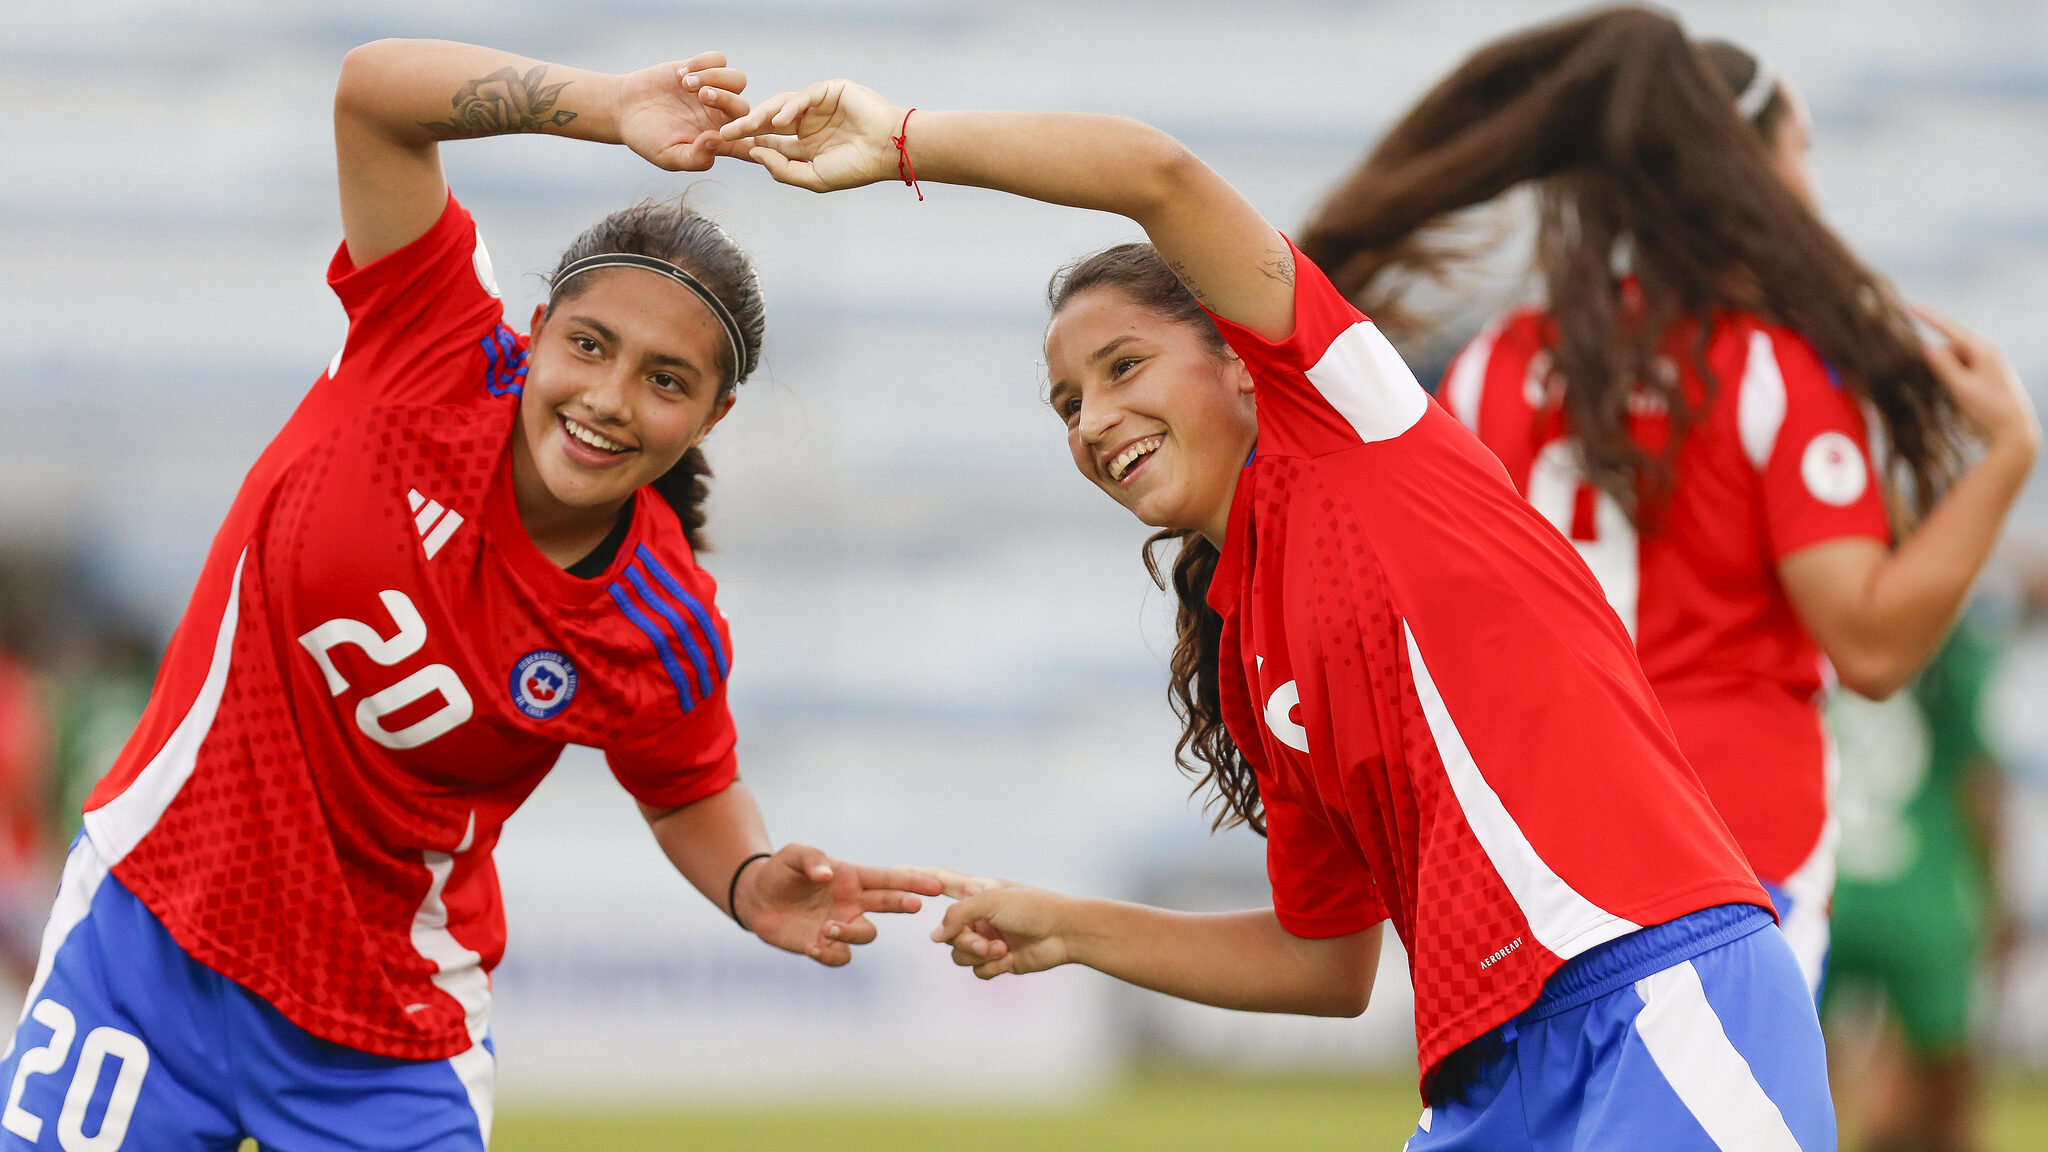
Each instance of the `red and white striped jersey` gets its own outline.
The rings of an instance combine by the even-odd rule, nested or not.
[[[350,319],[346,344],[251,470],[216,538],[137,731],[87,803],[85,830],[116,873],[196,960],[246,987],[310,1033],[349,1047],[395,1057],[438,1060],[470,1049],[486,1028],[490,971],[504,948],[504,923],[491,852],[503,824],[572,742],[600,746],[624,787],[648,805],[679,806],[723,789],[734,779],[734,735],[724,695],[730,648],[710,577],[696,566],[675,515],[650,488],[637,494],[629,537],[606,574],[579,580],[545,559],[523,529],[511,490],[509,457],[527,356],[522,341],[506,327],[487,255],[469,215],[451,196],[439,221],[412,245],[360,269],[338,251],[328,276]]]
[[[1578,554],[1518,495],[1490,453],[1424,393],[1388,342],[1297,252],[1296,332],[1277,345],[1219,317],[1216,323],[1257,381],[1258,448],[1241,475],[1209,601],[1222,615],[1222,698],[1229,730],[1254,769],[1268,814],[1268,869],[1281,925],[1303,937],[1341,936],[1389,918],[1409,951],[1423,1083],[1446,1055],[1528,1007],[1562,961],[1610,939],[1719,903],[1769,904],[1679,751],[1622,628]]]
[[[1529,502],[1567,536],[1592,568],[1626,627],[1687,758],[1760,877],[1824,893],[1832,888],[1832,843],[1827,798],[1830,752],[1818,705],[1825,672],[1822,655],[1799,621],[1776,574],[1779,563],[1800,549],[1847,536],[1889,541],[1885,506],[1869,460],[1863,413],[1808,343],[1791,331],[1742,314],[1718,314],[1703,358],[1717,385],[1709,392],[1694,363],[1698,325],[1678,324],[1667,338],[1665,356],[1697,414],[1678,449],[1669,498],[1652,504],[1642,533],[1612,498],[1585,481],[1562,416],[1560,382],[1549,367],[1554,325],[1539,311],[1517,311],[1490,324],[1451,364],[1441,395],[1444,404],[1496,454]],[[1671,436],[1666,413],[1637,404],[1630,429],[1639,445],[1661,452]]]

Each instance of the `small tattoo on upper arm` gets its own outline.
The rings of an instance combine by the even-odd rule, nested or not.
[[[560,94],[572,81],[542,84],[548,66],[540,63],[523,74],[509,66],[468,82],[451,99],[453,113],[446,121],[418,123],[442,139],[469,138],[515,132],[537,132],[565,126],[578,117],[575,112],[554,108]]]
[[[1261,273],[1291,288],[1296,284],[1296,270],[1292,252],[1283,249],[1262,262],[1260,266]]]
[[[1168,260],[1169,267],[1184,286],[1205,307],[1208,303],[1208,299],[1201,288],[1195,281],[1183,262],[1176,260]]]

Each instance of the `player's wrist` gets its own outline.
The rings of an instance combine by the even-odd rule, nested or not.
[[[773,853],[764,851],[750,854],[735,866],[728,885],[725,911],[743,930],[758,932],[762,905],[758,897],[762,875],[771,864]]]
[[[1039,920],[1044,929],[1037,939],[1038,969],[1046,969],[1072,963],[1094,968],[1104,956],[1113,934],[1101,918],[1106,902],[1050,891],[1040,891],[1037,895],[1039,903]]]

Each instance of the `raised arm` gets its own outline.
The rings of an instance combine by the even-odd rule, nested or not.
[[[1998,539],[2007,514],[2023,488],[2039,449],[2041,430],[2026,391],[1995,344],[1957,324],[1921,308],[1920,312],[1947,340],[1929,347],[1929,362],[1983,438],[1982,454],[1895,550],[1867,538],[1830,541],[1794,553],[1780,562],[1779,573],[1797,615],[1832,663],[1843,685],[1871,699],[1884,699],[1909,682],[1939,649]]]
[[[554,65],[487,48],[443,41],[384,40],[353,48],[344,61],[335,96],[335,132],[343,226],[351,260],[361,267],[425,234],[439,216],[447,195],[437,150],[440,141],[519,133],[544,133],[626,146],[663,169],[699,171],[709,167],[719,150],[718,127],[745,111],[745,76],[714,51],[616,76]]]
[[[752,137],[749,155],[782,182],[822,193],[898,178],[897,135],[905,136],[908,158],[919,180],[990,188],[1042,201],[1120,214],[1137,222],[1190,289],[1209,309],[1272,340],[1284,339],[1294,330],[1293,259],[1286,242],[1249,202],[1171,136],[1127,118],[1088,113],[916,111],[904,128],[906,110],[851,81],[835,80],[776,96],[722,129],[728,141]]]

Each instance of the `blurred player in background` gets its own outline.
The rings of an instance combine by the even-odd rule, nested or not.
[[[47,716],[44,689],[24,656],[26,625],[17,618],[17,605],[0,603],[0,985],[16,991],[26,987],[35,969],[37,929],[52,886],[54,850],[48,800],[53,734]]]
[[[54,758],[53,821],[60,834],[59,844],[69,843],[81,829],[84,805],[109,765],[115,762],[146,710],[161,656],[158,643],[142,626],[123,618],[118,611],[102,607],[94,612],[90,622],[67,646],[66,658],[61,662],[55,714],[56,746]]]
[[[1336,1015],[1362,1012],[1378,971],[1383,921],[1392,920],[1411,956],[1425,1112],[1410,1150],[1534,1148],[1565,1137],[1582,1147],[1833,1148],[1835,1133],[1817,1021],[1795,959],[1762,905],[1767,899],[1681,757],[1622,631],[1579,557],[1521,500],[1484,447],[1427,398],[1389,344],[1245,199],[1168,136],[1126,119],[1078,114],[909,112],[848,81],[777,97],[723,129],[730,139],[759,133],[751,156],[784,182],[824,192],[900,177],[974,185],[1130,217],[1152,238],[1079,260],[1053,281],[1046,349],[1053,405],[1080,473],[1181,548],[1172,579],[1181,604],[1172,693],[1185,720],[1181,751],[1221,800],[1220,820],[1266,832],[1275,907],[1192,915],[946,875],[956,903],[935,935],[984,978],[1079,962],[1144,987],[1226,1008]]]
[[[1834,694],[1827,716],[1840,748],[1841,877],[1835,896],[1829,982],[1824,1004],[1836,1058],[1836,1082],[1862,1116],[1860,1147],[1873,1152],[1967,1152],[1978,1147],[1974,1124],[1979,1104],[1974,1035],[1979,1024],[1976,992],[1990,948],[2012,936],[1997,881],[1998,835],[2004,780],[1984,727],[1984,697],[1999,654],[1989,631],[1966,615],[1910,690],[1877,704],[1845,691]]]
[[[489,972],[504,948],[504,922],[491,854],[503,824],[572,742],[600,747],[680,874],[765,941],[834,965],[874,935],[867,912],[912,910],[933,882],[843,863],[799,844],[772,851],[751,794],[738,780],[725,688],[732,652],[711,579],[696,563],[707,472],[698,449],[760,357],[764,311],[750,261],[716,225],[679,204],[646,204],[608,216],[569,247],[525,338],[510,329],[478,229],[443,181],[439,141],[532,131],[626,146],[664,170],[707,168],[746,79],[714,53],[617,77],[576,71],[463,44],[385,41],[349,53],[336,91],[335,128],[345,240],[328,273],[350,321],[346,343],[251,470],[218,535],[140,725],[85,807],[25,1010],[1,1070],[0,1147],[233,1148],[245,1136],[285,1149],[482,1149],[488,1140],[495,1066],[488,1036]]]
[[[1494,451],[1526,498],[1578,547],[1628,631],[1686,757],[1767,887],[1812,987],[1822,981],[1836,837],[1827,802],[1833,756],[1819,710],[1827,664],[1848,688],[1877,699],[1897,691],[1936,650],[1990,551],[2037,453],[2039,429],[2023,388],[1991,343],[1930,315],[1942,338],[1923,348],[1905,309],[1816,217],[1805,159],[1810,127],[1797,93],[1748,54],[1727,44],[1694,46],[1674,19],[1653,10],[1616,7],[1513,35],[1477,51],[1407,114],[1304,228],[1302,246],[1362,308],[1399,322],[1402,296],[1476,256],[1444,231],[1461,212],[1527,185],[1541,208],[1535,256],[1545,303],[1494,319],[1451,365],[1438,397]],[[1886,476],[1871,465],[1872,440],[1906,489],[1888,516]],[[1967,464],[1958,436],[1966,424],[1983,440]]]

